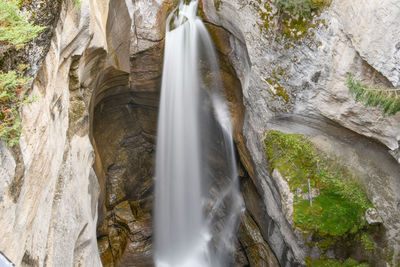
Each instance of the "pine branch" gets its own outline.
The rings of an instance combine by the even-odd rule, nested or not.
[[[362,83],[354,77],[354,75],[350,73],[346,83],[352,96],[354,97],[357,102],[363,102],[366,107],[370,106],[382,108],[382,115],[394,115],[400,111],[400,97],[398,93],[400,89],[396,89],[383,87],[371,87],[367,85]]]

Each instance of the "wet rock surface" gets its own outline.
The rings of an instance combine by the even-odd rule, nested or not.
[[[109,261],[110,250],[101,253],[104,266],[127,266],[122,263],[138,258],[145,263],[152,262],[151,244],[152,226],[152,221],[150,213],[152,204],[153,172],[153,163],[155,142],[155,128],[157,116],[157,106],[140,105],[133,103],[131,99],[141,98],[147,98],[156,102],[157,95],[131,94],[121,95],[106,98],[100,102],[95,110],[94,125],[94,139],[96,143],[98,156],[104,169],[97,171],[104,174],[104,183],[103,200],[99,220],[98,237],[102,244],[106,243],[105,239],[109,240],[108,248],[110,247],[113,261]],[[128,265],[132,266],[147,266],[145,265]]]
[[[239,231],[239,238],[242,245],[246,253],[250,266],[257,266],[264,267],[275,266],[279,266],[279,264],[268,245],[266,244],[264,239],[259,231],[258,227],[254,221],[247,212],[241,217],[241,227]]]
[[[161,26],[166,17],[161,8],[161,1],[140,1],[134,4],[127,1],[116,1],[110,5],[110,11],[107,23],[107,37],[110,53],[106,63],[112,65],[104,69],[102,77],[99,81],[94,101],[93,110],[92,133],[96,154],[96,172],[99,178],[101,189],[99,216],[97,234],[102,262],[104,266],[151,266],[153,261],[152,256],[152,216],[153,164],[154,160],[160,83],[161,83],[163,36]],[[121,16],[116,14],[126,14]]]

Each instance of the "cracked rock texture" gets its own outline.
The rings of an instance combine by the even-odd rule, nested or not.
[[[172,0],[82,0],[79,8],[70,0],[58,1],[45,1],[51,8],[43,23],[53,26],[41,45],[30,47],[26,59],[33,63],[31,73],[36,76],[31,92],[40,96],[38,101],[22,109],[23,133],[20,144],[12,150],[0,142],[0,250],[18,266],[152,266],[151,238],[152,234],[153,166],[155,151],[157,117],[166,17],[178,1]],[[237,266],[299,266],[310,253],[296,235],[290,221],[291,212],[283,207],[292,200],[286,185],[272,176],[265,162],[262,134],[279,121],[279,115],[288,113],[336,123],[338,128],[344,128],[381,143],[376,162],[382,157],[392,166],[399,159],[400,115],[383,117],[379,108],[366,108],[352,99],[345,84],[349,71],[366,83],[383,85],[393,88],[400,86],[400,36],[399,3],[394,0],[381,1],[369,0],[352,1],[336,0],[313,18],[315,24],[305,36],[292,39],[281,35],[274,6],[269,1],[243,0],[201,0],[201,13],[216,45],[223,80],[233,116],[235,141],[240,160],[241,191],[246,205],[238,235]],[[395,266],[399,259],[399,231],[396,222],[400,200],[393,191],[385,190],[386,183],[383,178],[369,180],[370,193],[388,231],[390,259],[386,262]],[[287,97],[276,93],[277,83],[286,90]],[[273,23],[264,25],[263,15],[266,11]],[[390,185],[399,185],[392,175]],[[339,157],[346,159],[346,155],[338,153]],[[298,125],[308,121],[297,120]]]

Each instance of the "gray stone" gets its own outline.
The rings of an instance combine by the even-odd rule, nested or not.
[[[292,226],[293,228],[293,207],[294,195],[291,191],[288,183],[282,176],[278,169],[274,169],[272,173],[272,177],[277,185],[282,201],[282,208],[284,213],[287,220]]]
[[[400,148],[399,148],[395,150],[390,150],[389,152],[398,162],[400,165]]]
[[[251,266],[267,267],[270,266],[278,266],[279,264],[272,251],[268,245],[263,238],[256,224],[249,214],[246,213],[241,216],[241,226],[239,231],[239,235],[241,242]]]
[[[400,9],[399,4],[396,0],[388,0],[383,3],[371,0],[363,1],[362,4],[357,2],[340,0],[335,2],[335,10],[339,17],[343,26],[344,31],[350,39],[355,49],[360,55],[364,59],[375,69],[381,73],[390,80],[395,87],[400,87],[400,68],[399,64],[400,58],[400,52],[398,48],[400,41],[400,22],[398,18]]]
[[[365,216],[367,221],[369,225],[378,225],[383,223],[383,221],[381,217],[379,215],[378,211],[374,208],[370,208],[366,210]]]
[[[320,248],[316,246],[315,246],[311,249],[310,256],[310,257],[314,259],[318,259],[322,256],[322,252]]]
[[[12,154],[9,150],[5,142],[0,141],[0,203],[4,198],[7,193],[9,187],[14,177],[16,165],[16,163]]]

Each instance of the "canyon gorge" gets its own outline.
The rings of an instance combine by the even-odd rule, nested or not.
[[[318,261],[355,262],[353,266],[400,266],[400,113],[384,116],[380,107],[367,107],[353,98],[348,87],[349,73],[353,73],[362,84],[400,90],[400,3],[396,0],[333,0],[296,23],[288,22],[273,0],[200,0],[198,11],[214,43],[220,74],[232,120],[232,132],[237,162],[240,191],[244,204],[239,216],[239,225],[233,242],[236,248],[232,266],[338,266],[342,265],[311,265]],[[0,252],[17,266],[153,266],[153,213],[156,146],[167,17],[180,2],[173,0],[83,0],[79,3],[71,0],[31,0],[28,7],[35,22],[48,28],[20,51],[0,49],[2,70],[11,68],[21,61],[30,65],[27,74],[34,78],[28,94],[37,96],[37,100],[21,108],[22,134],[19,143],[12,147],[0,140]],[[314,207],[325,205],[322,198],[328,190],[341,201],[325,204],[335,209],[347,201],[362,206],[362,214],[354,215],[356,227],[347,229],[310,230],[311,223],[299,204],[314,199]],[[213,189],[222,184],[226,163],[222,159],[220,146],[211,150]],[[323,180],[326,172],[352,177],[349,185],[339,182],[333,185]],[[360,204],[345,192],[338,187],[359,192],[366,201]],[[308,183],[300,186],[296,183],[299,171]],[[338,214],[339,223],[352,215]],[[315,178],[310,184],[310,170],[316,171]],[[284,159],[293,150],[289,165]]]

